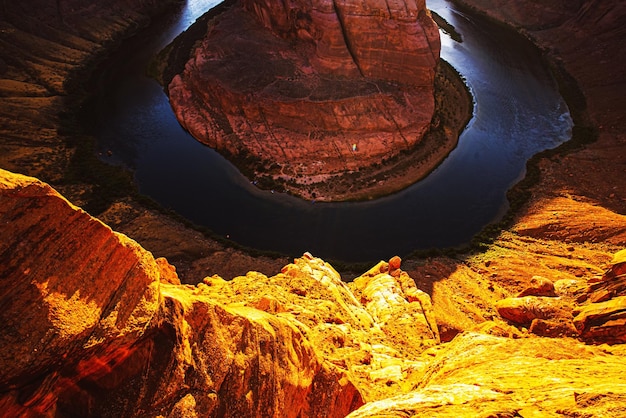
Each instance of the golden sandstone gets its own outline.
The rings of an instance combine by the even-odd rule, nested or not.
[[[388,417],[565,416],[618,417],[626,415],[626,380],[623,373],[624,360],[626,208],[624,165],[624,90],[623,5],[617,0],[545,3],[507,0],[464,0],[468,4],[518,28],[559,58],[584,92],[588,106],[575,117],[597,128],[598,140],[565,152],[541,157],[532,165],[539,173],[527,201],[493,242],[468,255],[382,261],[364,273],[341,277],[333,267],[308,253],[292,262],[255,258],[201,237],[128,198],[115,201],[100,213],[131,233],[132,239],[113,230],[63,198],[55,189],[71,194],[75,204],[87,199],[93,184],[68,184],[60,180],[77,148],[59,127],[70,89],[69,76],[97,50],[145,17],[155,2],[118,0],[113,7],[97,2],[4,2],[0,7],[0,92],[1,166],[12,171],[0,170],[0,408],[6,416],[70,416],[179,417],[212,416]],[[506,306],[522,307],[521,321],[500,316]],[[216,271],[232,272],[244,266],[244,273],[214,275]],[[17,172],[42,177],[50,185]],[[176,260],[177,270],[161,256]],[[554,295],[542,283],[553,283]]]

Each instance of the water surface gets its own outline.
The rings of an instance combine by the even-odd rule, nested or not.
[[[143,74],[150,58],[217,1],[188,1],[179,15],[127,43],[114,58],[114,62],[101,76],[101,90],[96,99],[94,130],[99,142],[99,148],[107,161],[132,167],[140,191],[183,216],[243,245],[295,255],[308,251],[325,258],[349,261],[372,261],[421,249],[455,246],[466,243],[487,224],[499,220],[507,209],[506,191],[523,176],[527,160],[538,152],[556,146],[570,138],[572,123],[566,106],[538,51],[522,37],[480,18],[458,12],[445,0],[428,1],[428,6],[451,23],[464,38],[460,44],[442,33],[442,56],[463,75],[476,100],[473,118],[460,138],[458,146],[431,175],[403,191],[374,201],[343,203],[315,203],[286,195],[257,189],[218,153],[196,141],[179,126],[161,86]]]

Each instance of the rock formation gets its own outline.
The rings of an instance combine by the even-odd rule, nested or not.
[[[620,367],[626,357],[624,345],[595,347],[573,339],[541,338],[520,332],[500,321],[489,321],[442,344],[431,298],[416,287],[414,280],[402,269],[399,256],[380,263],[347,284],[331,265],[306,253],[271,278],[255,271],[228,281],[218,276],[207,277],[197,285],[181,285],[174,268],[68,202],[49,186],[35,179],[0,170],[0,223],[3,240],[0,244],[0,322],[0,407],[9,416],[116,416],[323,417],[416,416],[436,411],[439,416],[526,414],[619,415],[626,412],[626,380]],[[625,321],[624,251],[617,254],[602,280],[580,280],[578,291],[561,294],[579,303],[574,336],[583,341],[624,343]],[[529,323],[529,312],[542,320],[558,315],[563,310],[532,308],[520,322]],[[574,287],[554,284],[555,292]],[[547,298],[530,295],[520,300]]]
[[[597,142],[548,154],[529,165],[529,175],[535,175],[527,203],[519,209],[510,226],[477,252],[459,257],[405,258],[399,272],[397,260],[381,263],[351,284],[339,284],[337,272],[322,261],[305,255],[278,274],[251,273],[228,282],[212,276],[199,285],[179,285],[174,268],[76,208],[40,182],[2,171],[0,177],[0,304],[2,308],[0,334],[0,409],[7,416],[190,416],[255,414],[261,406],[275,412],[285,410],[278,397],[259,402],[258,389],[302,400],[294,410],[331,416],[357,407],[351,416],[626,416],[623,331],[624,261],[626,206],[624,166],[623,35],[623,6],[618,0],[569,2],[561,9],[539,2],[472,0],[474,4],[524,29],[529,36],[563,58],[563,64],[583,88],[598,135]],[[1,3],[0,76],[0,165],[59,181],[82,136],[66,143],[59,121],[70,87],[65,78],[79,69],[97,48],[145,17],[132,1],[106,3],[27,1]],[[128,198],[116,201],[105,213],[116,225],[146,243],[156,255],[171,254],[184,266],[180,253],[195,255],[193,271],[212,275],[218,268],[254,270],[271,271],[275,263],[222,247]],[[515,298],[559,298],[567,320],[546,316],[527,323],[505,322],[498,312],[499,301]],[[100,190],[88,179],[60,186],[81,200],[84,190]],[[76,13],[74,21],[55,18],[58,5]],[[362,344],[368,319],[376,317],[378,326]],[[415,322],[421,337],[407,341],[407,327]],[[189,269],[177,269],[182,278],[190,281]],[[418,289],[430,295],[432,310]],[[157,2],[143,2],[143,13]],[[231,389],[238,399],[225,402]]]
[[[228,301],[222,305],[209,286],[182,286],[166,261],[157,261],[133,241],[117,233],[68,202],[48,186],[33,179],[1,170],[0,175],[0,221],[3,239],[0,248],[1,311],[0,348],[0,402],[4,413],[13,416],[55,415],[60,416],[129,416],[195,414],[202,416],[344,416],[362,403],[361,396],[343,370],[324,360],[307,338],[300,322]],[[300,278],[305,286],[329,269],[314,259],[312,264],[281,279]],[[319,308],[329,314],[324,317],[312,315],[319,320],[331,320],[334,311],[332,303],[344,303],[349,291]],[[365,321],[371,317],[362,309]]]
[[[305,191],[310,185],[376,166],[414,148],[428,130],[434,111],[434,78],[440,47],[438,30],[423,2],[399,2],[377,1],[356,2],[317,0],[313,1],[277,2],[246,0],[236,4],[210,21],[206,34],[179,75],[174,76],[168,87],[170,101],[179,120],[197,139],[239,162],[247,172],[252,162],[260,172],[282,182],[296,184]],[[317,196],[318,199],[332,199],[332,196]]]

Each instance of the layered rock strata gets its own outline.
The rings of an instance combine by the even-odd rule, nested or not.
[[[421,352],[440,343],[429,296],[418,290],[408,275],[400,269],[400,261],[381,262],[348,287],[331,266],[307,253],[273,278],[253,272],[228,282],[214,275],[196,286],[181,285],[174,268],[163,259],[156,260],[138,245],[71,204],[49,186],[34,179],[1,170],[0,175],[0,222],[4,239],[0,247],[1,319],[4,326],[0,331],[0,405],[10,415],[113,416],[175,415],[182,411],[207,416],[344,416],[369,399],[378,399],[407,388],[404,377],[426,366]]]
[[[0,167],[39,177],[47,181],[59,181],[63,176],[75,153],[76,146],[64,136],[68,134],[64,124],[73,117],[67,114],[68,107],[73,104],[73,98],[69,97],[83,82],[76,77],[85,76],[84,70],[93,64],[94,59],[120,38],[148,23],[150,18],[174,4],[176,0],[115,0],[108,2],[31,0],[24,2],[3,2],[0,6],[0,139]],[[86,142],[83,137],[75,142]]]
[[[626,383],[621,366],[626,356],[624,345],[586,345],[574,338],[540,338],[492,318],[446,342],[441,341],[438,316],[430,297],[419,288],[403,268],[399,257],[381,262],[347,284],[329,263],[306,253],[271,278],[255,271],[228,281],[218,276],[207,277],[197,285],[181,285],[174,268],[68,202],[49,186],[35,179],[0,170],[0,231],[4,239],[0,245],[0,321],[0,405],[7,416],[160,416],[279,417],[470,416],[554,416],[620,416],[626,412]],[[522,298],[566,297],[581,304],[579,338],[597,343],[623,343],[624,327],[622,310],[607,311],[599,304],[626,299],[624,279],[624,251],[617,253],[601,280],[582,276],[576,284],[553,282],[537,276],[518,294]],[[598,327],[599,311],[605,313],[603,332]]]
[[[247,170],[251,167],[283,183],[298,184],[304,196],[313,197],[305,190],[332,178],[376,166],[414,148],[421,140],[430,125],[434,110],[433,84],[440,47],[438,31],[423,2],[387,2],[302,1],[282,3],[248,0],[237,3],[210,22],[206,34],[181,73],[173,77],[168,87],[171,104],[180,122],[194,137],[232,158]],[[332,199],[332,196],[317,196],[318,199]]]

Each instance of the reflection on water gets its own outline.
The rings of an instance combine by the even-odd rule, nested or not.
[[[133,167],[140,191],[191,220],[245,245],[297,255],[310,250],[315,256],[352,261],[370,261],[408,253],[416,249],[452,246],[466,243],[487,224],[499,218],[507,208],[506,191],[523,175],[526,161],[537,152],[557,145],[569,139],[572,123],[565,105],[538,52],[522,38],[480,19],[460,14],[446,0],[429,1],[429,6],[451,23],[463,36],[463,43],[456,43],[442,33],[442,56],[463,74],[475,97],[475,115],[460,139],[458,147],[429,177],[398,193],[375,201],[346,203],[316,203],[256,188],[220,155],[191,138],[179,125],[160,86],[143,75],[149,59],[202,12],[218,2],[204,1],[188,2],[178,18],[169,22],[169,29],[132,41],[115,59],[115,63],[102,77],[103,90],[97,99],[97,134],[101,151],[112,150],[106,160]]]

